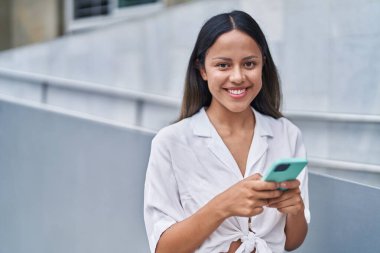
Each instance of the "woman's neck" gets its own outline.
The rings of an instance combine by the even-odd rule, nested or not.
[[[251,107],[247,107],[247,109],[242,112],[232,112],[224,108],[216,108],[211,106],[205,110],[211,122],[217,130],[227,134],[232,134],[244,130],[253,130],[255,125],[255,117]]]

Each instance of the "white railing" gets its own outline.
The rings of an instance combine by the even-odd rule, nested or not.
[[[337,122],[354,123],[380,123],[380,116],[378,115],[353,114],[341,113],[333,113],[305,111],[285,111],[284,113],[287,117],[291,118],[300,119],[310,120],[323,121]]]
[[[380,173],[380,166],[378,165],[361,163],[344,161],[335,160],[312,157],[308,157],[308,160],[311,167],[324,168],[342,170],[356,171],[360,171],[371,172]]]
[[[143,101],[152,104],[159,104],[165,106],[173,107],[177,107],[180,105],[180,101],[176,99],[158,95],[148,94],[143,92],[128,90],[121,88],[94,83],[63,78],[50,76],[47,75],[30,73],[19,71],[2,68],[0,68],[0,78],[4,77],[10,79],[27,81],[33,83],[37,85],[41,85],[41,103],[46,103],[46,95],[48,91],[49,87],[58,87],[67,89],[75,91],[86,91],[86,92],[102,94],[108,96],[114,96],[139,101]]]
[[[134,122],[139,126],[141,122],[141,114],[144,110],[144,106],[149,105],[154,105],[172,108],[179,108],[180,104],[180,100],[158,95],[144,93],[139,91],[127,90],[123,88],[109,86],[95,83],[50,76],[47,75],[30,73],[8,69],[0,68],[0,79],[8,79],[28,82],[30,84],[35,84],[37,89],[40,89],[39,93],[40,95],[39,102],[45,104],[49,104],[49,88],[62,88],[66,90],[82,92],[86,92],[90,94],[95,94],[107,97],[114,97],[129,101],[134,101],[135,105],[135,117]]]

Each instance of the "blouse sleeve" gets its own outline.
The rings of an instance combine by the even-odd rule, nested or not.
[[[175,223],[184,219],[183,209],[181,205],[177,183],[173,172],[168,141],[160,138],[159,134],[152,140],[151,152],[146,175],[144,197],[144,217],[147,234],[151,252],[155,252],[156,247],[162,233]]]
[[[305,208],[304,212],[307,223],[310,223],[311,216],[310,214],[309,203],[308,182],[308,168],[306,167],[300,174],[297,179],[299,179],[301,184],[300,183],[301,196],[303,200]],[[297,135],[295,146],[295,152],[294,157],[305,158],[307,156],[305,148],[302,137],[301,131],[298,128]]]

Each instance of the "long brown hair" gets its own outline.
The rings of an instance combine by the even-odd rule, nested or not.
[[[208,88],[207,82],[203,80],[200,74],[200,68],[204,66],[207,50],[211,47],[219,36],[234,29],[244,32],[248,35],[258,44],[263,56],[263,62],[262,79],[263,83],[262,88],[254,100],[252,101],[251,106],[261,113],[277,119],[283,116],[280,111],[281,101],[281,94],[279,78],[276,67],[271,56],[265,36],[257,23],[249,14],[241,11],[232,11],[234,12],[220,14],[213,17],[204,24],[200,31],[192,53],[190,57],[185,80],[184,92],[179,120],[192,116],[198,112],[202,107],[210,105],[212,96]]]

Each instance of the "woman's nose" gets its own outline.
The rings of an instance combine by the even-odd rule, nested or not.
[[[236,83],[239,84],[243,82],[244,80],[244,75],[241,69],[242,68],[236,67],[232,70],[232,71],[230,75],[230,80],[232,83]]]

